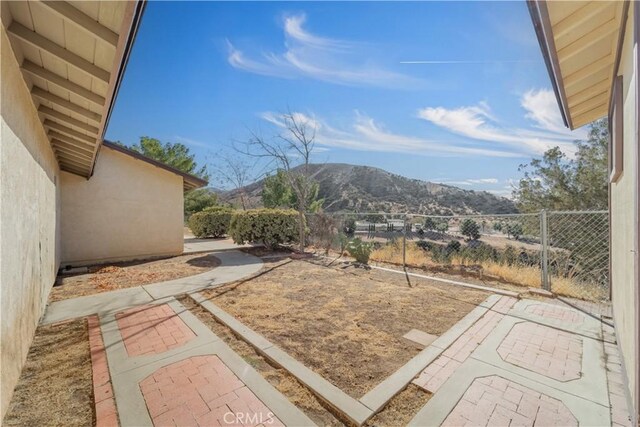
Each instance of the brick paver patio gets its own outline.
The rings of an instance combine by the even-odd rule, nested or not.
[[[183,321],[179,318],[171,307],[165,304],[163,305],[135,307],[117,314],[116,317],[123,340],[129,356],[138,356],[150,354],[158,354],[183,345],[196,336]]]
[[[140,387],[155,426],[172,425],[228,426],[235,425],[262,425],[279,426],[284,425],[273,414],[216,355],[191,357],[159,369],[140,383]]]
[[[583,342],[581,337],[550,327],[530,322],[523,322],[515,325],[497,349],[498,354],[507,362],[541,374],[559,381],[567,381],[580,378],[581,374],[582,350]]]
[[[481,426],[578,426],[578,421],[561,401],[516,383],[497,376],[476,378],[444,422],[442,426],[458,427],[466,425]]]

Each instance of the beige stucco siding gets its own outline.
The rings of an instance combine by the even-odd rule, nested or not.
[[[59,214],[57,207],[59,174],[58,165],[12,51],[4,27],[1,31],[1,61],[0,200],[0,314],[1,411],[0,419],[4,416],[39,320],[44,311],[49,292],[54,282],[58,266],[57,248],[59,240],[57,230]]]
[[[182,177],[102,145],[93,174],[90,180],[65,172],[61,173],[62,229],[62,265],[78,265],[179,254],[183,251],[183,186]]]
[[[617,335],[629,381],[630,394],[633,402],[637,401],[635,380],[638,368],[635,353],[638,337],[638,327],[636,323],[635,291],[635,279],[638,272],[634,270],[634,240],[637,236],[635,217],[638,201],[635,184],[637,178],[636,151],[636,131],[635,127],[637,111],[635,95],[637,80],[637,70],[634,70],[633,53],[633,6],[629,14],[621,62],[618,74],[623,76],[624,108],[624,126],[623,171],[618,181],[611,185],[611,253],[612,270],[611,274],[613,306]]]

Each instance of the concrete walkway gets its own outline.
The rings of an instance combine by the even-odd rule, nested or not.
[[[59,301],[49,304],[42,321],[43,324],[53,323],[79,317],[83,317],[94,314],[109,313],[131,307],[149,303],[160,299],[201,289],[213,287],[238,280],[256,273],[263,267],[262,259],[237,250],[226,250],[212,253],[221,262],[219,266],[207,272],[179,279],[108,292]]]
[[[118,417],[122,426],[247,426],[309,426],[314,424],[308,417],[272,386],[256,371],[174,298],[170,297],[163,303],[149,304],[99,316],[107,363]],[[103,368],[95,365],[93,370]]]
[[[596,319],[569,307],[532,300],[519,300],[502,296],[498,303],[461,336],[414,380],[414,384],[435,394],[410,422],[411,426],[506,426],[510,425],[537,426],[607,425],[630,426],[623,393],[619,361],[612,331]]]
[[[257,246],[252,244],[238,245],[228,238],[210,239],[201,239],[189,237],[185,237],[184,242],[184,254],[190,254],[195,253],[228,250],[232,250],[240,248]]]

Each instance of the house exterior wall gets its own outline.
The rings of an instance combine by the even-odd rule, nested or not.
[[[5,30],[2,26],[1,38],[0,157],[0,359],[1,407],[0,420],[4,416],[27,355],[36,327],[45,308],[49,292],[54,283],[59,263],[59,212],[58,208],[59,192],[59,166],[32,101],[29,89],[23,79]]]
[[[635,263],[635,244],[638,238],[637,218],[638,204],[637,182],[638,178],[637,149],[638,140],[637,125],[638,106],[637,101],[637,66],[634,59],[634,14],[632,2],[626,29],[618,75],[623,75],[623,171],[618,181],[610,185],[611,205],[611,261],[612,301],[617,337],[629,383],[629,393],[637,414],[638,391],[638,371],[637,349],[639,336],[637,296],[638,272]]]
[[[93,175],[89,180],[66,172],[61,172],[61,194],[62,216],[61,226],[62,246],[62,266],[92,264],[113,261],[140,259],[179,254],[183,252],[183,184],[182,177],[102,145],[98,156]]]

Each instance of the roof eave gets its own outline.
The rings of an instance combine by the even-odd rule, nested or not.
[[[165,170],[174,174],[181,176],[183,179],[183,187],[184,191],[188,191],[206,186],[208,185],[208,181],[194,175],[185,172],[146,156],[119,144],[105,140],[104,139],[102,144],[106,147],[127,155],[129,156]]]
[[[564,89],[562,82],[562,76],[560,72],[559,62],[556,54],[555,43],[552,35],[551,26],[545,0],[527,0],[527,4],[537,37],[556,98],[564,124],[570,129],[574,129],[568,110],[568,104]]]

